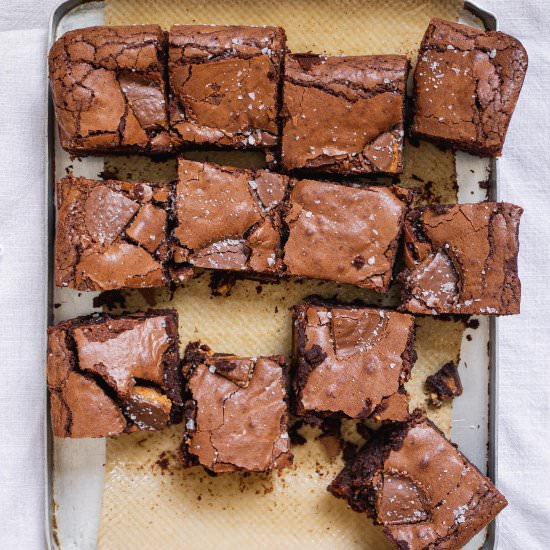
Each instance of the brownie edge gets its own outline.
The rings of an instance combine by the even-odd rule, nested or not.
[[[384,528],[384,533],[397,548],[409,550],[425,550],[437,548],[460,548],[494,519],[507,504],[506,500],[487,477],[468,461],[431,421],[417,414],[408,422],[383,426],[359,452],[347,462],[344,468],[327,488],[336,497],[345,499],[354,511],[365,513]]]

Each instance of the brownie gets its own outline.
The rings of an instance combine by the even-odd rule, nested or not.
[[[294,276],[329,280],[384,292],[389,286],[404,218],[410,197],[406,191],[397,187],[376,186],[359,188],[332,183],[309,180],[301,180],[296,183],[291,193],[285,220],[288,236],[285,246],[284,260],[287,274]]]
[[[287,376],[284,358],[279,356],[243,358],[224,354],[214,354],[208,347],[195,342],[188,345],[185,353],[183,370],[187,385],[188,402],[186,406],[186,432],[182,446],[184,466],[199,464],[216,473],[240,470],[252,472],[261,472],[284,468],[292,463],[288,430]]]
[[[83,438],[104,437],[141,430],[156,430],[181,420],[183,412],[182,378],[179,366],[178,343],[178,318],[175,310],[158,310],[116,317],[105,314],[96,314],[62,322],[48,329],[48,387],[50,392],[51,420],[54,435],[61,437]]]
[[[167,234],[167,224],[170,190],[167,185],[150,183],[134,183],[111,180],[92,180],[68,175],[57,182],[57,215],[55,245],[55,275],[56,285],[88,291],[164,286],[168,281],[165,266],[169,250]]]
[[[520,313],[520,282],[517,271],[518,237],[520,218],[523,211],[520,207],[507,203],[484,202],[475,204],[445,205],[433,205],[410,210],[404,226],[405,244],[405,263],[407,268],[398,276],[403,284],[401,310],[418,314],[487,314],[504,315]]]
[[[396,547],[402,550],[419,550],[460,548],[491,521],[507,504],[506,499],[494,486],[488,478],[481,474],[429,420],[417,417],[406,423],[396,423],[382,427],[347,464],[327,489],[335,496],[347,500],[352,509],[358,512],[364,512],[378,524],[382,525],[385,534]]]
[[[285,62],[283,111],[282,164],[285,170],[300,170],[348,175],[378,173],[397,174],[402,172],[402,154],[404,130],[404,104],[408,66],[407,57],[394,55],[376,56],[329,56],[309,54],[293,54],[287,56]]]
[[[429,393],[429,402],[436,407],[440,407],[442,402],[450,400],[457,396],[462,395],[463,389],[457,366],[454,362],[448,362],[441,367],[437,372],[427,377],[425,383],[426,388]]]
[[[394,420],[406,420],[409,416],[407,395],[404,388],[416,359],[414,348],[414,318],[410,315],[388,310],[350,305],[331,304],[312,297],[293,309],[294,380],[295,384],[296,412],[299,416],[321,418],[332,415],[364,419],[369,417],[377,421]]]
[[[165,60],[165,35],[158,25],[136,25],[115,27],[101,26],[84,28],[68,32],[55,42],[49,53],[49,73],[61,147],[74,155],[113,153],[164,153],[170,150],[170,141],[166,92],[164,82]]]
[[[191,264],[198,267],[234,271],[242,271],[275,276],[281,272],[282,247],[281,242],[281,211],[289,183],[288,178],[265,170],[250,170],[190,161],[180,158],[174,204],[175,227],[173,231],[173,258],[176,265]]]
[[[500,32],[486,32],[468,26],[432,18],[421,44],[414,76],[415,81],[414,92],[415,113],[411,132],[418,137],[450,145],[454,148],[485,156],[500,156],[508,127],[518,98],[528,65],[527,53],[519,40]]]
[[[285,50],[286,39],[284,29],[277,27],[258,27],[203,25],[174,25],[169,32],[169,60],[168,67],[171,91],[170,102],[170,119],[172,142],[176,147],[203,145],[243,149],[270,148],[277,144],[279,139],[278,118],[280,103],[280,78]]]

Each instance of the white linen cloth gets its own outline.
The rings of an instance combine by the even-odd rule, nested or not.
[[[32,550],[45,547],[43,424],[45,420],[44,355],[42,344],[46,289],[44,247],[45,79],[46,34],[45,30],[0,32],[0,272],[0,548]],[[511,126],[499,168],[500,199],[523,205],[525,211],[520,232],[521,244],[519,266],[523,290],[521,315],[499,319],[500,377],[499,389],[498,470],[497,484],[511,503],[499,518],[499,550],[543,550],[549,547],[548,525],[550,521],[550,275],[550,166],[548,159],[550,138],[550,3],[543,0],[486,0],[478,3],[498,16],[500,29],[519,38],[528,50],[530,68]],[[1,0],[0,29],[24,28],[26,20],[45,26],[49,10],[57,1]]]

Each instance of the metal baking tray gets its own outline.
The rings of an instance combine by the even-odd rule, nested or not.
[[[100,516],[103,485],[103,468],[105,461],[105,440],[57,440],[51,435],[49,412],[44,438],[46,453],[45,529],[48,548],[88,550],[95,547]],[[497,318],[480,318],[480,326],[473,341],[463,340],[461,350],[461,375],[464,387],[464,397],[455,402],[452,414],[452,439],[471,460],[494,481],[498,481],[497,433],[498,411],[498,377]],[[45,250],[48,268],[47,293],[47,316],[44,320],[44,339],[46,334],[46,326],[63,319],[95,311],[92,298],[99,293],[81,293],[68,289],[56,289],[54,285],[53,268],[54,223],[55,217],[54,183],[63,173],[66,166],[73,164],[78,175],[94,177],[104,168],[102,157],[87,158],[73,163],[59,147],[53,106],[48,85],[46,92],[48,113],[47,122],[47,140],[48,150],[45,180],[47,202],[45,226]],[[481,159],[460,152],[455,155],[459,185],[459,203],[487,199],[498,200],[497,160]],[[60,4],[52,13],[49,26],[49,46],[66,31],[76,28],[103,24],[104,2],[89,0],[69,0]],[[466,23],[480,22],[489,30],[497,30],[497,21],[494,15],[481,9],[471,2],[466,2],[460,19]],[[465,548],[472,550],[481,548],[488,550],[496,547],[498,535],[498,519],[470,542]],[[488,182],[488,190],[480,189],[478,183],[481,179]],[[466,364],[477,362],[475,368],[465,368]]]

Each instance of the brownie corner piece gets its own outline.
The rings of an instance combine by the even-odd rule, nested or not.
[[[174,25],[169,32],[169,54],[168,69],[171,89],[170,106],[170,121],[172,141],[175,147],[196,146],[211,146],[242,149],[268,149],[278,145],[279,136],[280,79],[286,47],[286,36],[283,28],[266,26]]]
[[[349,461],[327,489],[335,496],[345,499],[354,511],[365,513],[384,529],[384,534],[399,548],[414,548],[420,550],[432,548],[458,548],[463,546],[477,533],[490,523],[507,504],[506,499],[496,488],[429,420],[417,416],[405,423],[394,423],[383,426],[363,448]]]
[[[183,363],[183,371],[186,382],[186,392],[189,400],[185,408],[185,419],[186,433],[181,448],[185,467],[200,464],[208,470],[217,473],[236,471],[263,472],[290,466],[292,459],[288,430],[287,379],[287,367],[282,356],[244,358],[226,354],[214,354],[207,346],[194,342],[187,345]]]
[[[518,275],[517,262],[519,247],[519,226],[523,209],[510,203],[483,202],[473,204],[435,205],[422,207],[409,211],[404,227],[406,268],[399,276],[402,286],[402,301],[401,310],[417,314],[464,314],[507,315],[519,313],[520,309],[521,287]]]
[[[285,245],[284,261],[287,275],[328,280],[350,284],[384,293],[389,287],[404,219],[408,207],[407,200],[397,188],[380,186],[356,187],[321,181],[301,180],[295,183],[289,197],[285,220],[289,235]]]
[[[291,54],[286,56],[283,92],[283,106],[282,167],[288,171],[294,170],[345,175],[380,173],[397,174],[402,173],[402,156],[404,129],[404,108],[406,85],[409,63],[406,57],[397,55],[371,56],[329,56],[310,54]]]
[[[527,52],[518,40],[501,32],[480,30],[472,27],[439,19],[432,19],[421,43],[415,74],[414,99],[415,109],[412,127],[413,135],[441,143],[482,156],[500,156],[508,127],[520,93],[528,64]]]
[[[175,190],[174,203],[175,224],[171,243],[173,263],[176,267],[190,265],[201,268],[243,272],[260,276],[277,277],[282,273],[282,239],[281,216],[289,182],[286,176],[260,169],[244,169],[208,163],[195,162],[180,158],[178,162],[178,179]]]
[[[321,418],[332,416],[374,420],[379,422],[405,420],[409,418],[408,398],[403,385],[409,378],[416,359],[414,347],[414,318],[410,315],[383,309],[330,303],[313,297],[293,309],[294,387],[297,414],[304,417]]]
[[[166,267],[168,252],[167,211],[170,200],[170,189],[166,184],[136,183],[112,180],[93,180],[74,176],[70,174],[57,182],[57,213],[55,243],[55,285],[88,291],[166,286],[168,282]]]
[[[83,438],[105,437],[141,430],[158,430],[181,420],[183,403],[178,347],[179,343],[177,314],[175,310],[158,310],[116,317],[105,314],[96,314],[62,322],[48,329],[48,383],[53,434],[60,437]]]
[[[133,25],[129,26],[98,26],[69,31],[55,42],[49,53],[49,75],[61,146],[73,155],[112,153],[165,153],[171,150],[168,120],[167,97],[164,80],[165,48],[165,34],[158,25]]]

